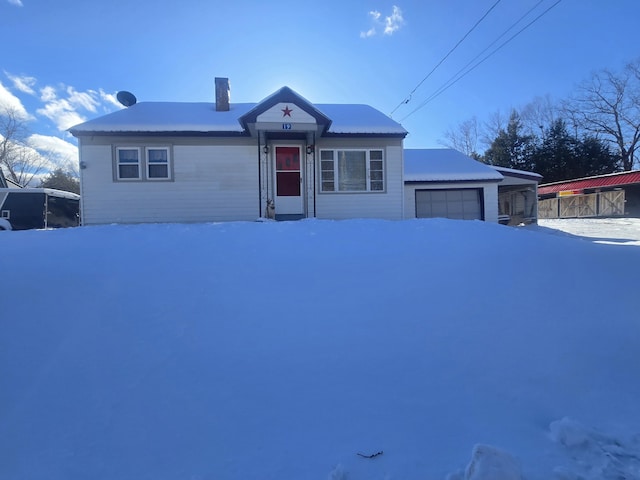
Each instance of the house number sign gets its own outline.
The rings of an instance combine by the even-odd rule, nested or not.
[[[292,128],[292,124],[290,123],[283,123],[282,125],[282,129],[285,130],[291,130]]]

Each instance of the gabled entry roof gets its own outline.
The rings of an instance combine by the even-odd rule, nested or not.
[[[332,120],[315,107],[307,100],[288,87],[285,86],[259,103],[248,112],[239,118],[240,124],[247,130],[250,124],[255,124],[260,120],[260,116],[266,113],[275,106],[281,104],[286,106],[276,113],[282,112],[282,115],[278,115],[278,120],[287,121],[293,121],[292,114],[296,113],[292,108],[288,108],[289,103],[307,114],[305,117],[313,119],[323,133],[328,129]]]
[[[325,136],[359,136],[363,135],[404,137],[408,132],[399,124],[378,110],[367,105],[355,104],[313,104],[288,87],[284,87],[258,103],[231,103],[228,111],[216,111],[215,103],[199,102],[195,103],[181,102],[140,102],[127,108],[85,122],[68,129],[75,136],[102,135],[182,135],[247,136],[251,135],[249,125],[257,121],[258,117],[277,105],[290,103],[303,111],[307,119],[312,119]]]

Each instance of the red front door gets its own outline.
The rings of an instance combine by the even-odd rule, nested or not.
[[[302,174],[301,149],[299,146],[275,146],[275,179],[276,191],[275,202],[276,214],[303,214],[302,180]]]

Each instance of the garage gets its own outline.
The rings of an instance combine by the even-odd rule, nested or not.
[[[463,189],[415,190],[416,218],[445,218],[463,220],[484,220],[482,200],[482,190],[478,188],[467,188]]]
[[[458,220],[481,220],[491,222],[498,222],[498,183],[504,179],[503,175],[494,169],[471,158],[458,151],[451,149],[404,149],[404,218],[444,218]]]

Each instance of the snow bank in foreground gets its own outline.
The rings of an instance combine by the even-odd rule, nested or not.
[[[640,324],[636,305],[640,251],[485,223],[438,220],[329,222],[311,220],[288,223],[267,222],[196,225],[107,226],[53,231],[6,232],[0,238],[3,297],[0,344],[0,480],[285,479],[483,479],[500,470],[505,478],[548,479],[638,478]]]

